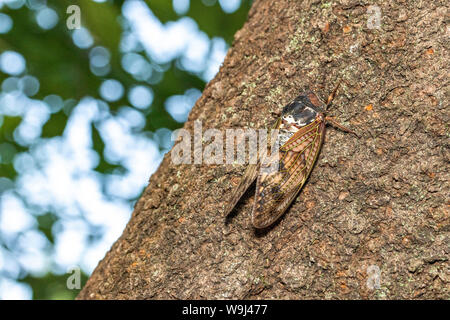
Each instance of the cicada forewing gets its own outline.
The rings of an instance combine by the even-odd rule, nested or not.
[[[257,178],[255,200],[252,215],[252,223],[255,228],[264,228],[269,226],[275,222],[287,209],[301,189],[310,173],[317,158],[323,139],[325,127],[325,122],[322,114],[318,114],[315,120],[299,129],[291,138],[280,147],[278,157],[278,170],[273,172],[261,170]]]
[[[262,161],[258,160],[257,164],[249,164],[245,171],[243,176],[238,186],[234,190],[232,195],[225,209],[225,216],[228,216],[242,197],[246,191],[252,184],[256,179],[260,170],[261,162]],[[271,130],[269,130],[269,135],[273,130],[277,130],[279,127],[281,122],[281,118],[276,121]]]

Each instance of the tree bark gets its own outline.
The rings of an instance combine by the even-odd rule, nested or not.
[[[266,128],[274,119],[272,112],[278,111],[305,88],[312,88],[323,100],[338,82],[343,80],[330,115],[360,134],[360,139],[328,127],[322,150],[308,181],[292,206],[272,228],[258,232],[251,226],[250,217],[254,188],[243,197],[231,222],[225,224],[224,209],[245,168],[237,165],[174,165],[168,153],[137,204],[126,229],[97,267],[79,295],[78,299],[233,299],[237,298],[292,299],[449,299],[450,270],[449,265],[449,105],[448,56],[450,29],[448,25],[448,1],[332,1],[281,1],[255,0],[243,29],[236,33],[234,42],[218,74],[208,85],[194,107],[184,128],[193,132],[194,120],[201,120],[204,128]],[[378,8],[381,20],[379,29],[376,23]]]

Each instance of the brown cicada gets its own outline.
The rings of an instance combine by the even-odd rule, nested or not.
[[[255,228],[266,228],[275,222],[287,209],[301,189],[310,173],[318,156],[324,137],[326,123],[330,123],[343,131],[356,134],[352,131],[336,122],[325,114],[334,98],[339,84],[329,96],[326,103],[321,102],[314,92],[308,91],[301,94],[284,108],[274,127],[277,131],[279,146],[279,150],[277,154],[278,170],[272,172],[261,170],[265,165],[260,162],[248,166],[243,178],[239,185],[235,190],[226,209],[227,217],[245,192],[256,179],[256,190],[252,213],[252,223]]]

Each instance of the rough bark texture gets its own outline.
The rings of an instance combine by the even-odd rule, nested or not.
[[[449,51],[448,1],[361,1],[345,0],[333,2],[255,0],[247,22],[235,36],[235,40],[218,75],[207,86],[191,113],[185,128],[191,130],[195,119],[203,121],[203,129],[242,127],[263,128],[273,121],[272,112],[278,110],[308,86],[324,99],[340,78],[343,82],[330,114],[360,134],[360,138],[329,128],[319,159],[299,197],[279,222],[268,230],[257,232],[251,225],[252,189],[244,197],[232,222],[225,225],[223,209],[244,170],[242,165],[173,165],[168,153],[136,206],[131,219],[124,232],[98,266],[80,294],[81,299],[239,298],[300,299],[312,298],[357,299],[450,298],[449,241],[449,83],[448,79]],[[369,29],[367,7],[376,4],[381,9],[381,29]],[[380,268],[380,288],[372,290],[368,285],[368,267],[373,265]]]

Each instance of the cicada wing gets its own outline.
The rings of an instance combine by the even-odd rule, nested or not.
[[[264,228],[269,226],[275,222],[287,209],[301,189],[307,178],[317,158],[322,141],[325,124],[323,121],[317,120],[300,129],[279,149],[279,166],[277,171],[269,172],[261,170],[257,180],[255,199],[252,215],[252,222],[255,228]]]
[[[228,216],[241,198],[246,191],[255,180],[257,178],[258,168],[258,164],[250,164],[247,168],[242,179],[237,187],[235,188],[230,200],[229,200],[225,210],[225,215]]]
[[[235,189],[225,209],[225,216],[228,216],[242,197],[251,184],[256,180],[260,166],[261,161],[258,161],[257,164],[249,164],[239,184]],[[269,133],[273,130],[279,128],[281,121],[280,117],[275,123]]]

